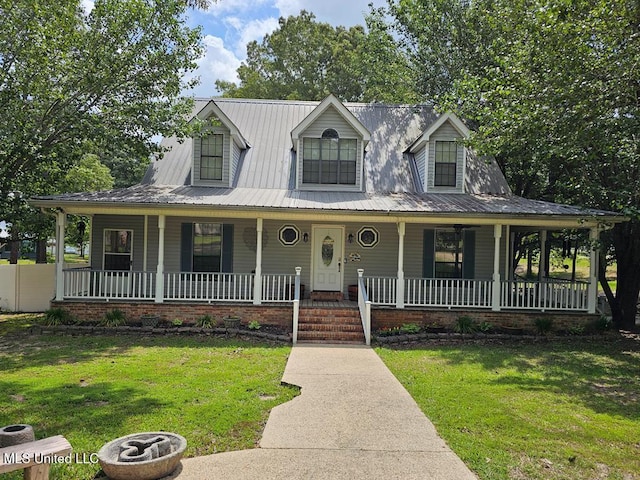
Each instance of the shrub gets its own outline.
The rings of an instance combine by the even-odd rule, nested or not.
[[[172,325],[175,327],[179,327],[183,325],[183,320],[177,318],[173,320],[172,321]]]
[[[126,323],[126,318],[124,314],[125,313],[118,309],[114,309],[105,313],[104,317],[100,323],[100,325],[107,327],[115,327],[123,325]]]
[[[473,333],[477,330],[477,326],[475,322],[471,317],[467,316],[461,316],[457,318],[457,319],[454,325],[454,331],[458,333],[464,334],[468,334]]]
[[[252,330],[258,330],[262,327],[261,326],[258,320],[253,320],[248,323],[248,328]]]
[[[493,326],[491,323],[484,321],[485,322],[481,322],[478,326],[478,331],[482,332],[483,333],[488,333],[492,331],[493,330]]]
[[[602,332],[609,330],[612,328],[612,319],[609,317],[602,315],[599,319],[595,321],[593,327],[595,331]]]
[[[43,323],[48,326],[67,325],[75,323],[74,317],[66,310],[57,306],[56,308],[52,308],[46,311],[44,316]]]
[[[549,333],[552,329],[553,323],[553,319],[549,317],[542,317],[540,318],[536,318],[534,321],[537,333],[541,335],[545,335]]]
[[[400,331],[403,333],[410,334],[418,333],[420,331],[420,327],[418,324],[414,323],[405,323],[400,327]]]
[[[579,335],[583,335],[585,331],[585,327],[582,325],[573,325],[575,326],[571,326],[568,330],[568,334],[577,336]]]
[[[196,326],[200,328],[212,328],[216,325],[216,321],[211,316],[207,314],[200,317],[196,320]]]

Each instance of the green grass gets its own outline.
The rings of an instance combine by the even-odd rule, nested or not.
[[[640,478],[640,341],[620,339],[595,343],[561,342],[523,346],[474,345],[429,347],[406,350],[377,349],[380,356],[411,394],[448,444],[481,479],[608,479],[631,480]]]
[[[70,441],[76,453],[93,453],[109,441],[127,434],[143,431],[171,431],[183,435],[188,440],[187,457],[255,447],[272,407],[294,398],[297,389],[281,386],[280,381],[290,348],[283,346],[271,346],[207,337],[73,337],[67,336],[35,337],[7,335],[0,337],[0,425],[19,423],[32,424],[38,438],[61,434]],[[99,469],[99,464],[54,465],[50,479],[91,479]],[[16,472],[3,477],[9,480],[23,478]]]

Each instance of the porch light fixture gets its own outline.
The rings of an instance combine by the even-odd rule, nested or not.
[[[351,233],[350,232],[347,238],[349,244],[352,244],[354,240],[354,235]]]
[[[303,242],[306,243],[309,241],[309,235],[306,231],[303,235]]]

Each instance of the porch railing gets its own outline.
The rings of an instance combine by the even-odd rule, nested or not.
[[[296,274],[262,274],[262,302],[293,302],[295,295],[295,290]]]
[[[383,305],[395,305],[396,301],[397,277],[363,277],[368,297],[372,304]]]
[[[364,333],[366,345],[370,345],[371,335],[371,306],[372,302],[369,300],[368,295],[365,278],[363,276],[364,269],[358,269],[358,303],[359,311]]]
[[[64,298],[73,299],[125,299],[138,300],[153,299],[155,294],[155,280],[156,276],[154,272],[94,270],[86,269],[67,269],[63,271]]]
[[[446,279],[422,278],[411,278],[405,280],[405,305],[411,306],[450,307],[482,308],[491,307],[492,301],[492,280]]]
[[[164,300],[204,301],[209,302],[217,301],[234,302],[249,302],[253,300],[253,274],[241,273],[204,273],[179,272],[175,273],[165,273]]]
[[[589,283],[577,281],[576,282],[548,279],[543,281],[534,281],[518,280],[502,282],[501,291],[501,308],[541,310],[588,310],[588,299]]]

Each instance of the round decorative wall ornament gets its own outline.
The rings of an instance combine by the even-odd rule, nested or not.
[[[300,232],[298,228],[294,225],[285,225],[280,228],[278,233],[279,239],[282,244],[286,246],[291,246],[295,245],[299,242],[300,238]]]
[[[372,248],[376,246],[379,241],[379,233],[374,227],[366,226],[361,228],[358,232],[357,236],[357,240],[360,246],[364,248]]]

